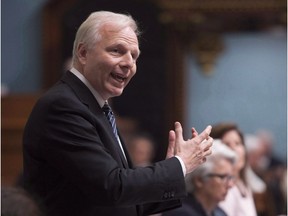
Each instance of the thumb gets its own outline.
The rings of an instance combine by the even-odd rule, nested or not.
[[[170,132],[169,130],[169,140],[167,152],[166,157],[166,159],[168,159],[174,156],[175,154],[175,133],[172,129]]]
[[[176,142],[179,141],[183,141],[183,130],[181,124],[179,122],[175,122],[175,130],[176,138]]]
[[[175,149],[177,152],[180,151],[180,146],[181,148],[180,143],[182,143],[184,141],[183,138],[183,130],[181,124],[179,122],[175,122],[175,137],[176,135],[175,140]]]

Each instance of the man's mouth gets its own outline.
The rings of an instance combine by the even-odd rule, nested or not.
[[[120,74],[112,73],[111,72],[111,76],[116,80],[119,82],[123,82],[128,78]]]

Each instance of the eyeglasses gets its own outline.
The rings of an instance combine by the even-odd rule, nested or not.
[[[220,178],[223,182],[227,183],[234,180],[235,178],[234,176],[226,174],[211,173],[205,176],[207,177],[211,177],[209,178],[215,177]]]

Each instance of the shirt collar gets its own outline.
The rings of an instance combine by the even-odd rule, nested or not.
[[[72,73],[80,79],[87,87],[91,92],[97,101],[101,108],[103,107],[105,102],[106,102],[100,95],[92,86],[89,82],[83,75],[83,74],[79,72],[76,68],[72,67],[70,70],[71,74]]]

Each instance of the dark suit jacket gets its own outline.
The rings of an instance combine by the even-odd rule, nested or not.
[[[133,169],[129,156],[125,148],[128,163],[124,158],[110,125],[95,98],[86,86],[71,72],[67,72],[62,79],[38,100],[30,116],[26,125],[23,139],[24,171],[23,177],[25,185],[29,186],[30,191],[42,199],[49,216],[90,216],[103,215],[132,216],[149,214],[178,206],[180,203],[179,198],[185,196],[185,185],[181,166],[177,158],[171,158],[157,163],[150,167]]]

